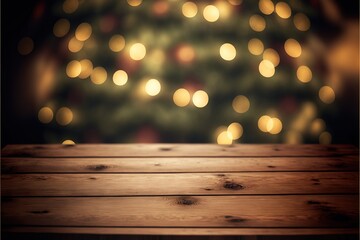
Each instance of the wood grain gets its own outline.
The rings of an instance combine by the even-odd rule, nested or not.
[[[215,174],[201,173],[154,174],[3,174],[1,179],[2,185],[2,194],[5,196],[118,196],[141,195],[230,195],[238,194],[240,195],[247,194],[329,194],[354,193],[358,192],[358,174],[355,172],[337,172],[336,174],[325,172],[297,172],[291,173],[283,172],[279,173],[275,172],[260,172],[258,173],[219,173]]]
[[[2,150],[2,155],[6,157],[12,156],[13,157],[170,157],[168,156],[177,157],[250,157],[257,156],[262,157],[293,156],[331,156],[358,155],[359,150],[355,147],[350,145],[274,145],[265,144],[263,145],[247,144],[239,144],[226,146],[211,144],[92,144],[70,145],[48,144],[50,145],[8,145]]]
[[[175,157],[133,158],[17,158],[19,157],[1,159],[1,169],[3,173],[44,173],[48,172],[55,173],[90,173],[88,172],[100,173],[104,172],[109,173],[160,173],[199,172],[241,172],[248,171],[252,172],[261,171],[265,171],[269,172],[276,171],[358,171],[359,165],[359,156],[342,156],[340,157],[206,157],[189,157],[185,158]]]
[[[129,226],[146,227],[271,227],[325,227],[329,228],[358,227],[358,195],[322,195],[288,196],[201,196],[141,197],[90,197],[72,198],[68,197],[38,198],[9,198],[2,202],[3,225],[61,226],[90,226],[125,227]]]

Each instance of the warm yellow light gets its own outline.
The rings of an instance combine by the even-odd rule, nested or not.
[[[291,9],[289,5],[287,3],[283,2],[278,2],[275,7],[275,10],[279,17],[285,19],[289,18],[291,15]]]
[[[69,76],[67,77],[73,78],[78,77],[81,72],[81,66],[80,62],[76,60],[73,60],[69,62],[66,68],[66,74]]]
[[[72,38],[71,38],[68,44],[68,47],[69,51],[73,52],[76,53],[74,52],[79,52],[82,48],[84,44],[85,43],[78,40],[74,37]]]
[[[273,64],[273,63],[268,60],[262,60],[259,65],[259,71],[261,75],[268,78],[272,77],[275,73],[275,68]]]
[[[300,66],[297,70],[297,77],[300,82],[306,83],[312,80],[312,72],[309,67],[305,66]]]
[[[198,10],[197,5],[195,3],[191,2],[185,2],[182,6],[182,12],[185,17],[189,18],[193,18],[197,14]]]
[[[296,28],[301,31],[307,31],[310,27],[310,21],[308,17],[305,14],[299,13],[295,15],[293,20]]]
[[[64,145],[75,145],[75,142],[71,140],[65,140],[61,143]]]
[[[258,128],[263,132],[268,132],[267,127],[268,122],[271,120],[271,117],[267,115],[264,115],[260,117],[258,121]]]
[[[128,80],[128,76],[126,72],[122,70],[120,70],[116,71],[113,75],[113,81],[116,85],[121,86],[125,85],[126,84]]]
[[[208,95],[205,91],[201,90],[197,90],[193,95],[192,99],[193,103],[196,107],[201,108],[205,107],[208,103],[209,99]]]
[[[142,0],[127,0],[127,1],[129,5],[134,7],[139,6],[142,2]]]
[[[268,15],[269,15],[274,12],[274,5],[272,1],[270,0],[260,0],[258,6],[259,4],[259,9],[263,14]]]
[[[173,95],[173,100],[176,105],[180,107],[184,107],[188,105],[190,102],[191,98],[190,94],[187,89],[181,88],[175,91]]]
[[[260,32],[264,30],[266,26],[266,24],[265,20],[262,16],[258,15],[254,15],[252,16],[251,16],[249,20],[249,24],[252,29],[257,32]]]
[[[220,48],[220,55],[224,60],[229,61],[233,60],[236,56],[236,51],[235,47],[232,44],[228,43],[224,43]]]
[[[132,45],[130,49],[130,57],[134,60],[140,60],[144,58],[146,54],[146,49],[144,45],[140,43],[136,43]]]
[[[67,125],[71,123],[73,119],[73,115],[72,111],[69,108],[65,107],[61,107],[57,112],[56,116],[56,120],[58,123],[59,124],[63,126]]]
[[[322,144],[331,144],[332,140],[332,137],[330,133],[328,132],[323,132],[319,137],[319,143]]]
[[[84,79],[90,76],[92,72],[93,68],[93,65],[91,61],[87,59],[84,59],[80,61],[81,69],[81,73],[79,74],[79,78]]]
[[[79,4],[78,0],[65,0],[63,4],[63,9],[65,13],[70,14],[76,11],[79,5]]]
[[[228,126],[227,131],[229,135],[230,132],[230,135],[232,139],[232,140],[236,140],[240,138],[241,138],[241,137],[243,133],[243,128],[240,123],[235,122],[233,123],[232,123]]]
[[[268,132],[272,134],[277,134],[281,132],[282,128],[282,121],[281,123],[280,119],[276,118],[271,118],[267,121],[266,126],[267,133]]]
[[[102,67],[95,67],[92,72],[90,77],[92,82],[95,84],[99,85],[104,83],[106,81],[107,77],[107,71]]]
[[[217,143],[221,145],[230,145],[232,144],[232,140],[231,135],[230,137],[227,131],[224,131],[220,133],[217,138]]]
[[[254,55],[258,55],[262,54],[263,50],[264,50],[264,46],[261,40],[257,39],[258,38],[254,38],[250,40],[249,39],[248,45],[248,49],[250,53]]]
[[[331,87],[327,86],[323,86],[319,91],[319,96],[320,100],[327,104],[334,102],[335,98],[335,93],[333,89]]]
[[[239,95],[235,97],[232,102],[232,106],[235,112],[236,111],[238,113],[244,113],[248,111],[250,106],[250,102],[248,98],[247,97],[242,95]]]
[[[69,32],[70,28],[70,22],[66,19],[59,19],[55,24],[54,23],[53,32],[56,37],[62,37],[66,35]]]
[[[241,4],[243,0],[228,0],[228,2],[232,5],[236,6]]]
[[[32,52],[34,47],[34,43],[32,39],[29,37],[25,37],[21,39],[18,44],[18,52],[22,55],[26,55]]]
[[[301,55],[302,51],[302,50],[301,46],[297,40],[293,39],[289,38],[291,39],[286,40],[285,45],[284,43],[284,48],[287,54],[292,57],[295,58],[299,57]]]
[[[185,63],[189,63],[193,61],[195,57],[195,52],[193,48],[191,46],[187,45],[184,45],[180,47],[177,52],[177,57],[179,61]]]
[[[285,134],[285,143],[288,144],[299,144],[303,142],[302,137],[300,133],[296,131],[290,131]]]
[[[209,5],[205,7],[203,11],[203,15],[206,21],[210,22],[214,22],[218,20],[220,15],[219,11],[217,7],[213,5]]]
[[[310,131],[312,135],[316,135],[320,134],[320,132],[324,131],[326,127],[326,124],[324,120],[318,118],[316,119],[312,122],[310,127]]]
[[[123,36],[119,35],[115,35],[111,37],[109,41],[109,47],[111,51],[116,52],[120,52],[125,46],[125,40]]]
[[[145,86],[145,91],[148,95],[153,96],[155,96],[159,94],[161,90],[161,85],[159,81],[155,79],[152,79],[148,80]]]
[[[92,32],[92,28],[90,24],[88,23],[81,23],[77,28],[75,32],[75,36],[77,40],[81,41],[85,41],[91,36]]]
[[[263,52],[263,59],[272,62],[275,67],[279,65],[280,61],[280,57],[276,50],[269,48],[267,49]]]
[[[44,107],[40,109],[38,114],[38,118],[40,122],[45,123],[50,123],[52,121],[54,113],[53,115],[53,113],[52,109],[48,107]]]

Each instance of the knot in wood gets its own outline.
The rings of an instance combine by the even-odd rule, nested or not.
[[[196,204],[197,200],[193,198],[179,198],[177,202],[177,204],[182,205],[192,205]]]
[[[244,186],[240,184],[234,182],[228,181],[226,181],[223,186],[224,188],[234,190],[239,190],[244,189]]]

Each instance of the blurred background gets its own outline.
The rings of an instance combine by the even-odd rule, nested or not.
[[[18,143],[146,143],[161,142],[230,144],[235,143],[348,143],[359,145],[359,1],[314,0],[304,1],[249,0],[197,1],[167,0],[144,1],[140,0],[109,1],[105,0],[68,0],[40,1],[25,1],[18,5],[4,0],[2,5],[1,128],[2,145]]]

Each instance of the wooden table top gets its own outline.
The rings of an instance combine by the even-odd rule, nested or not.
[[[189,235],[299,235],[330,234],[358,234],[359,201],[358,188],[359,151],[356,147],[348,145],[239,145],[222,146],[210,144],[78,144],[76,145],[10,145],[3,148],[1,161],[2,171],[1,181],[2,195],[2,230],[8,232],[44,232],[67,233]]]

